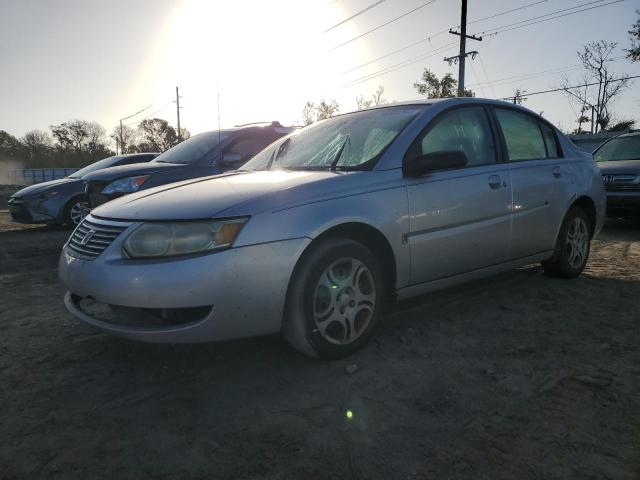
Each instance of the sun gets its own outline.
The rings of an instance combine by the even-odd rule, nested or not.
[[[180,87],[184,109],[181,113],[182,124],[194,132],[216,129],[218,125],[218,94],[220,99],[220,121],[223,127],[249,122],[278,120],[290,124],[299,120],[305,102],[323,97],[335,98],[344,82],[341,72],[367,54],[360,44],[336,53],[330,48],[342,39],[358,34],[348,24],[342,31],[326,35],[321,33],[329,25],[345,17],[339,4],[330,4],[324,0],[311,1],[289,0],[262,1],[258,0],[222,1],[189,0],[181,3],[168,14],[167,21],[145,63],[144,78],[136,90],[136,95],[145,95],[146,103],[153,103],[155,109],[165,105],[163,116],[174,123],[175,107],[171,102],[176,85]]]

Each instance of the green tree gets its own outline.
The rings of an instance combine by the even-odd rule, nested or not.
[[[53,158],[53,141],[50,135],[46,132],[38,130],[31,130],[22,137],[21,142],[28,163],[30,167],[45,167],[52,166]]]
[[[457,80],[454,79],[451,73],[447,73],[440,79],[432,72],[427,68],[425,68],[421,78],[422,82],[415,82],[413,86],[419,94],[427,96],[427,98],[452,98],[457,96]],[[470,90],[464,89],[464,97],[473,97],[474,93]]]
[[[148,151],[163,152],[178,144],[179,140],[176,130],[166,120],[158,118],[147,119],[142,120],[138,126],[138,131],[141,139],[141,143],[137,147],[139,151]]]

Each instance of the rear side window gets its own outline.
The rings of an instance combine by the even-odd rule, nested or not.
[[[557,139],[553,129],[548,125],[540,121],[540,127],[543,134],[544,139],[547,150],[547,156],[550,158],[558,158],[562,157],[561,151],[559,147]]]
[[[224,153],[239,154],[243,160],[244,159],[248,160],[263,149],[278,137],[264,132],[258,132],[242,138],[233,143]]]
[[[486,112],[482,107],[470,107],[468,108],[457,108],[443,114],[437,119],[435,125],[425,133],[423,137],[418,137],[419,154],[425,154],[443,151],[452,151],[459,150],[464,152],[468,161],[467,166],[474,166],[492,163],[496,163],[495,151],[492,133]]]
[[[513,110],[508,109],[498,108],[495,112],[505,139],[509,161],[514,161],[540,159],[547,158],[547,152],[544,139],[537,119],[530,115]]]

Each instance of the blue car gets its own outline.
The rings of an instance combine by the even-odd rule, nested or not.
[[[8,202],[9,211],[14,222],[30,224],[65,224],[69,226],[76,226],[82,219],[86,210],[85,183],[83,177],[92,172],[109,167],[126,165],[134,163],[148,162],[156,157],[160,153],[136,153],[109,157],[91,164],[77,171],[68,177],[32,185],[20,190],[11,196]]]

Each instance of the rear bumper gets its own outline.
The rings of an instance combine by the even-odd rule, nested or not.
[[[640,192],[607,192],[607,217],[624,218],[640,218]]]

